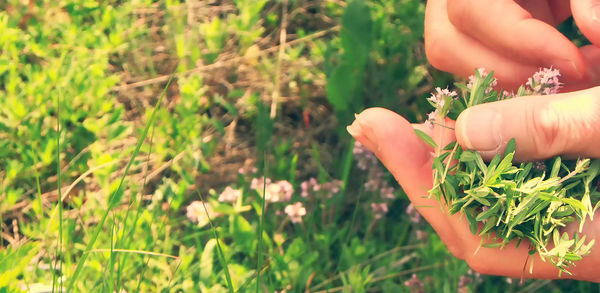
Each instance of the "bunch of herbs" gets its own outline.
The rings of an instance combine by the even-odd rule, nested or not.
[[[549,260],[562,272],[569,273],[568,268],[590,252],[595,240],[586,241],[586,236],[581,234],[586,218],[592,220],[594,212],[598,206],[598,200],[591,201],[599,195],[595,183],[600,170],[600,161],[586,158],[564,161],[559,155],[544,161],[516,163],[514,159],[516,144],[514,138],[509,141],[502,156],[498,154],[487,164],[478,152],[462,148],[456,141],[442,147],[437,145],[435,140],[420,130],[416,130],[417,135],[435,149],[433,162],[434,182],[429,194],[448,207],[449,214],[461,213],[467,220],[471,232],[482,237],[481,247],[500,248],[514,241],[519,246],[524,239],[529,242],[530,255],[537,253],[543,261]],[[478,69],[467,85],[456,84],[460,91],[460,99],[457,92],[438,88],[429,101],[436,109],[429,117],[428,123],[445,127],[445,117],[455,118],[468,107],[513,97],[509,93],[492,90],[496,83],[492,73],[486,74],[483,69]],[[516,96],[555,94],[560,86],[557,69],[541,69],[525,85],[520,87]],[[579,222],[579,230],[571,236],[565,232],[561,233],[560,229],[575,221]]]

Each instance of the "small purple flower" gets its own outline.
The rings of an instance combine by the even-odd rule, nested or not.
[[[425,231],[421,230],[417,230],[416,232],[416,236],[417,240],[422,241],[426,240],[428,236],[428,233]]]
[[[301,202],[296,202],[296,203],[288,205],[285,207],[284,211],[290,218],[293,224],[294,223],[298,223],[302,222],[302,217],[306,215],[307,211],[306,210]]]
[[[242,195],[242,190],[240,189],[234,189],[229,186],[227,186],[219,196],[218,199],[221,202],[227,202],[231,203],[236,202],[238,198]]]
[[[407,213],[412,223],[418,224],[421,220],[421,216],[419,212],[417,210],[411,202],[407,207],[406,209],[406,213]]]
[[[374,214],[376,220],[380,219],[388,212],[388,208],[387,203],[371,203],[371,208]]]
[[[433,128],[434,124],[437,121],[440,111],[437,109],[427,114],[427,118],[425,122],[425,125],[429,128]]]
[[[221,215],[213,210],[213,209],[209,202],[193,201],[187,206],[186,211],[186,215],[189,220],[193,222],[198,224],[200,227],[204,226],[209,223],[209,218],[213,219]]]
[[[264,199],[268,202],[288,202],[291,200],[293,193],[293,187],[290,182],[285,180],[282,180],[277,182],[269,184],[266,188]]]
[[[419,279],[417,275],[413,273],[412,277],[404,282],[404,285],[410,289],[408,290],[412,293],[419,293],[424,292],[425,288],[424,287],[424,283]]]
[[[385,186],[380,189],[380,191],[382,199],[392,200],[396,197],[394,193],[395,191],[396,190],[392,187],[390,186]]]
[[[431,104],[433,106],[437,109],[442,109],[445,105],[447,98],[454,98],[457,96],[457,92],[448,90],[448,88],[442,89],[440,87],[436,87],[435,92],[428,98],[427,99]]]
[[[262,191],[263,189],[263,184],[267,186],[271,183],[271,179],[270,178],[266,178],[262,177],[260,178],[253,178],[251,181],[250,188],[258,191]]]
[[[558,69],[547,68],[543,68],[538,71],[528,80],[526,84],[534,93],[534,94],[545,95],[555,94],[559,92],[560,88],[562,87],[562,83],[560,83],[559,78],[561,75]]]
[[[356,141],[354,145],[353,152],[353,154],[357,162],[358,169],[365,170],[377,165],[377,159],[374,154],[361,144],[360,142]]]

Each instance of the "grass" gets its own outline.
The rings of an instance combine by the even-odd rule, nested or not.
[[[416,123],[429,109],[424,98],[434,86],[449,84],[451,77],[430,68],[425,61],[422,44],[424,3],[416,0],[370,1],[221,1],[218,5],[204,1],[31,1],[10,0],[0,4],[0,164],[0,291],[5,292],[116,292],[253,292],[455,292],[460,289],[475,292],[510,292],[542,290],[557,292],[598,290],[595,284],[570,281],[532,281],[508,283],[505,278],[474,275],[465,263],[452,257],[426,222],[412,222],[406,211],[408,201],[389,175],[375,162],[362,170],[345,127],[355,113],[373,105],[391,108]],[[227,187],[240,192],[234,200],[219,200]],[[389,212],[377,214],[370,205],[386,203]],[[404,285],[415,273],[423,285]],[[381,187],[392,187],[391,198],[382,197]],[[289,210],[288,205],[298,203],[307,211]],[[294,222],[286,211],[303,220]]]

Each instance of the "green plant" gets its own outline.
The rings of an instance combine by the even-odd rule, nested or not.
[[[434,185],[429,194],[446,205],[450,214],[460,213],[467,218],[472,233],[482,236],[482,247],[502,247],[515,240],[518,246],[523,239],[529,242],[530,254],[537,253],[544,260],[548,259],[563,272],[569,273],[568,267],[589,253],[595,240],[586,241],[585,235],[579,234],[587,218],[592,218],[598,204],[592,203],[592,193],[598,193],[592,183],[600,173],[600,160],[580,159],[574,162],[562,161],[559,156],[545,161],[514,164],[515,144],[514,138],[508,143],[503,156],[497,155],[486,165],[478,152],[463,149],[455,141],[446,146],[438,146],[434,140],[422,131],[415,130],[420,137],[434,149],[435,155],[433,162],[434,176]],[[492,75],[479,68],[468,85],[458,85],[462,92],[459,98],[456,92],[439,89],[428,99],[435,108],[428,122],[444,126],[445,117],[456,117],[467,108],[484,103],[510,98],[508,94],[492,90],[495,80]],[[517,96],[536,94],[540,95],[556,93],[560,87],[558,70],[544,69],[537,73],[523,86],[518,91]],[[571,238],[566,232],[561,234],[559,229],[576,220],[580,222],[579,231]]]

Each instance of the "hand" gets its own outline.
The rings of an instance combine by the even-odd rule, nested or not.
[[[519,1],[507,0],[429,0],[426,7],[425,28],[425,45],[427,56],[431,64],[437,68],[464,77],[470,76],[475,68],[483,67],[489,70],[494,70],[501,88],[515,89],[541,67],[557,67],[564,76],[560,79],[568,86],[562,91],[570,91],[600,85],[600,0],[592,0],[540,0]],[[554,27],[572,15],[580,30],[594,44],[578,48],[557,30]]]
[[[471,233],[466,220],[458,215],[449,215],[436,200],[427,196],[427,192],[432,186],[432,149],[415,135],[413,127],[426,132],[432,137],[438,139],[438,143],[444,145],[456,138],[452,130],[440,127],[429,128],[421,124],[413,126],[400,116],[388,110],[376,108],[366,110],[357,116],[356,120],[348,129],[349,133],[374,153],[394,176],[419,212],[429,222],[453,255],[466,261],[472,269],[480,273],[513,277],[552,279],[558,278],[558,271],[548,260],[544,262],[536,255],[528,258],[528,248],[525,242],[517,248],[513,243],[502,249],[481,248],[474,254],[481,242],[481,238]],[[571,278],[590,281],[600,282],[600,275],[595,271],[600,263],[600,248],[594,247],[589,255],[576,263],[576,267],[569,268],[574,275],[561,274],[563,278]],[[517,122],[501,118],[500,122],[503,135],[517,137],[517,150],[523,146],[525,150],[533,150],[520,153],[523,159],[533,153],[536,149],[525,147],[524,135],[509,131],[534,131],[534,128],[516,128]],[[585,224],[583,233],[590,239],[600,238],[600,221]],[[596,99],[600,99],[600,89],[595,89],[595,92],[574,93],[553,97],[557,100],[584,97],[591,94],[596,94]],[[458,133],[464,130],[462,124],[477,116],[474,111],[465,119],[461,116],[455,126]],[[512,123],[516,126],[504,132],[504,125]],[[477,139],[470,136],[472,132],[466,132],[471,142],[477,144]],[[566,129],[585,121],[581,119],[577,122],[573,120],[573,125],[568,125]],[[529,269],[532,259],[535,259],[531,274]],[[447,126],[452,127],[454,122],[447,120]],[[588,136],[582,137],[580,142],[592,138]],[[530,99],[533,97],[524,97],[513,101]],[[576,224],[566,229],[576,230]],[[569,133],[559,130],[560,136]],[[556,119],[563,119],[559,111]],[[556,141],[565,138],[556,135]],[[564,124],[556,124],[560,130]],[[549,116],[547,121],[551,121],[554,116]],[[600,131],[596,130],[595,134],[599,137]],[[563,151],[570,151],[566,147]]]

